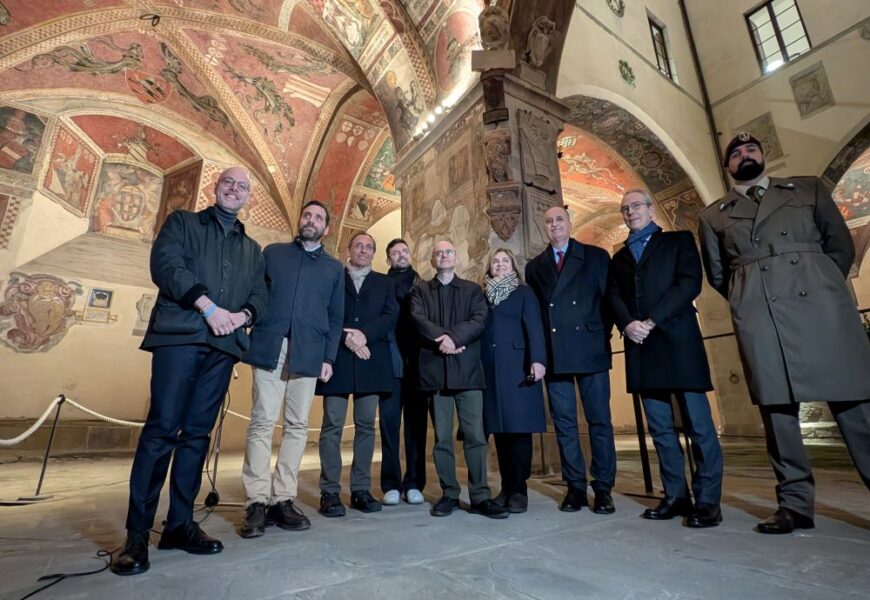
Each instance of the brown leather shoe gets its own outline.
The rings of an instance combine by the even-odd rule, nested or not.
[[[796,529],[812,529],[815,527],[813,519],[784,507],[779,507],[773,515],[762,521],[757,524],[757,532],[765,534],[787,534],[792,532]]]

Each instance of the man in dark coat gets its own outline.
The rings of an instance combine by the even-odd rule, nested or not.
[[[593,479],[591,485],[595,495],[594,512],[606,515],[615,511],[611,493],[616,473],[616,453],[611,419],[609,370],[611,366],[610,339],[612,320],[602,302],[606,287],[610,258],[605,250],[570,239],[571,223],[566,209],[560,206],[549,209],[545,214],[545,227],[551,245],[526,265],[526,280],[535,292],[541,305],[548,351],[546,384],[550,409],[560,453],[562,477],[569,487],[559,509],[566,512],[577,511],[588,504],[586,467],[580,444],[574,386],[578,385],[589,432],[592,453],[591,472]]]
[[[393,352],[394,381],[392,394],[382,396],[380,404],[381,462],[381,487],[384,494],[383,503],[387,505],[398,504],[402,495],[409,504],[422,504],[424,500],[422,492],[426,482],[426,448],[428,421],[428,413],[425,399],[417,388],[417,370],[416,366],[418,347],[416,328],[410,316],[410,294],[412,287],[421,281],[411,264],[411,255],[407,243],[401,239],[394,239],[387,245],[388,275],[394,282],[396,300],[399,306],[399,315],[391,348]],[[400,432],[404,421],[405,472],[403,478],[400,457]]]
[[[206,535],[193,520],[193,503],[200,489],[202,470],[209,444],[210,434],[229,385],[233,367],[249,344],[245,327],[257,321],[266,308],[267,294],[263,278],[264,262],[259,246],[246,234],[236,215],[251,197],[251,180],[243,168],[233,167],[222,172],[215,186],[216,205],[198,213],[177,210],[169,216],[153,244],[150,263],[152,279],[158,288],[158,296],[141,348],[152,353],[151,406],[139,440],[131,472],[126,544],[110,568],[118,575],[135,575],[149,569],[148,545],[161,491],[171,462],[170,506],[158,548],[179,549],[196,554],[215,554],[223,549],[221,542]]]
[[[335,374],[330,380],[319,383],[316,392],[324,397],[323,420],[319,442],[321,468],[320,483],[321,495],[319,512],[327,517],[344,517],[345,509],[340,499],[342,459],[341,442],[350,395],[353,395],[353,417],[354,427],[353,460],[350,475],[351,506],[365,513],[380,511],[382,506],[371,494],[371,466],[375,443],[375,421],[380,397],[390,393],[394,379],[390,342],[398,314],[393,281],[385,275],[372,271],[371,263],[376,247],[374,239],[367,233],[356,233],[348,244],[349,258],[345,273],[343,344],[339,348],[335,366]]]
[[[253,366],[253,400],[242,477],[246,495],[245,516],[239,535],[248,538],[263,535],[266,524],[274,524],[285,530],[303,530],[310,527],[310,521],[294,503],[298,489],[298,473],[308,436],[308,420],[317,380],[327,381],[331,378],[341,336],[344,308],[344,285],[343,270],[339,262],[324,251],[321,242],[329,227],[329,214],[322,203],[313,199],[303,206],[297,227],[298,237],[292,242],[271,244],[265,249],[266,277],[270,295],[267,317],[253,328],[251,347],[243,360]],[[283,404],[284,426],[274,475],[270,478],[273,432]]]
[[[420,389],[429,395],[429,404],[435,431],[434,461],[443,493],[442,497],[431,510],[432,516],[448,516],[459,507],[460,486],[457,480],[453,447],[454,405],[458,416],[469,480],[470,512],[493,518],[507,518],[507,510],[492,501],[487,481],[487,444],[483,428],[483,404],[481,390],[486,386],[480,358],[480,337],[484,328],[488,312],[486,300],[479,286],[455,275],[456,250],[450,241],[438,241],[433,248],[432,263],[437,271],[436,277],[415,287],[411,293],[411,315],[420,337],[419,364]]]
[[[657,451],[665,497],[657,507],[645,510],[641,517],[653,520],[670,519],[677,516],[688,516],[687,525],[691,527],[712,527],[722,522],[720,506],[723,468],[722,454],[706,393],[713,389],[705,350],[693,303],[703,287],[701,263],[692,233],[685,231],[665,232],[655,223],[652,199],[645,190],[635,189],[624,193],[620,209],[630,233],[625,246],[614,255],[610,268],[608,298],[617,328],[625,336],[626,377],[628,393],[641,395],[649,430]],[[692,483],[695,506],[688,496],[683,455],[675,428],[671,397],[677,398],[684,426],[691,440],[697,471]]]
[[[864,483],[870,488],[870,347],[845,279],[856,254],[847,226],[823,183],[816,177],[768,178],[760,142],[743,131],[728,144],[724,163],[737,184],[733,190],[701,212],[699,230],[708,282],[730,303],[735,332],[752,401],[759,406],[768,444],[768,455],[777,479],[778,511],[757,525],[760,533],[784,533],[814,527],[814,481],[803,445],[799,417],[800,402],[827,401]]]

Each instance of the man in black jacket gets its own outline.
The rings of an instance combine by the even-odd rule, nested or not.
[[[237,220],[237,214],[252,195],[249,175],[240,166],[224,170],[215,186],[216,205],[198,213],[175,211],[167,218],[152,247],[150,265],[152,278],[158,289],[158,297],[141,348],[152,353],[151,406],[139,440],[131,472],[126,544],[110,568],[118,575],[134,575],[148,571],[149,530],[153,525],[161,489],[172,461],[170,481],[170,506],[158,549],[181,549],[192,554],[215,554],[223,549],[221,542],[206,535],[193,520],[193,504],[198,493],[211,432],[230,381],[233,367],[249,344],[245,327],[255,322],[265,309],[267,293],[264,282],[264,261],[259,245],[246,235],[244,226]]]
[[[641,395],[649,430],[657,451],[665,497],[657,507],[643,511],[643,519],[664,520],[687,515],[689,527],[712,527],[721,522],[720,504],[723,468],[722,454],[705,391],[713,390],[704,344],[693,304],[702,287],[701,260],[692,235],[689,231],[665,232],[655,223],[652,199],[645,190],[635,189],[624,193],[620,209],[630,233],[625,246],[616,253],[611,264],[607,294],[617,327],[625,337],[626,377],[628,392]],[[691,439],[697,470],[692,482],[695,506],[688,495],[683,455],[674,426],[672,395],[678,400],[683,424]]]
[[[480,337],[483,332],[488,312],[486,301],[480,286],[455,276],[456,250],[450,241],[440,241],[435,244],[432,254],[432,264],[437,271],[436,277],[415,287],[411,293],[411,315],[420,337],[419,364],[420,389],[427,393],[435,431],[434,461],[444,495],[431,510],[432,516],[447,516],[459,507],[460,486],[456,477],[453,441],[454,405],[457,411],[468,474],[471,512],[493,518],[504,518],[508,516],[507,510],[493,501],[487,482],[487,443],[483,428],[483,402],[481,390],[486,386],[480,355]]]
[[[389,505],[398,504],[402,494],[409,504],[421,504],[424,500],[422,493],[426,480],[426,446],[428,422],[428,413],[425,399],[417,388],[417,361],[418,343],[416,329],[410,314],[410,293],[413,287],[420,282],[419,276],[411,265],[411,255],[407,243],[401,239],[394,239],[387,246],[387,259],[390,266],[388,274],[395,284],[395,295],[399,308],[399,317],[391,346],[395,378],[392,394],[382,397],[380,405],[381,460],[381,487],[384,494],[383,503]],[[403,478],[399,451],[400,433],[403,420],[406,467]]]
[[[538,295],[547,339],[548,357],[546,384],[550,409],[560,453],[562,478],[567,482],[568,490],[560,506],[561,511],[574,512],[588,505],[586,468],[579,439],[575,386],[579,388],[585,417],[588,425],[592,457],[590,472],[593,478],[591,485],[595,495],[593,513],[608,514],[615,510],[611,494],[616,472],[616,451],[611,420],[609,371],[611,364],[609,339],[612,322],[602,301],[605,292],[610,258],[605,250],[572,239],[570,218],[565,208],[558,206],[549,209],[545,214],[545,227],[550,243],[546,250],[526,264],[526,281]]]
[[[331,378],[341,336],[344,307],[344,275],[340,263],[324,251],[320,240],[328,233],[329,215],[323,203],[313,200],[303,205],[297,229],[298,235],[294,242],[270,244],[264,251],[266,278],[270,295],[267,316],[253,329],[250,349],[243,360],[253,366],[253,401],[242,478],[246,493],[245,518],[239,534],[247,538],[263,535],[267,521],[286,530],[303,530],[310,527],[310,521],[294,503],[298,488],[298,472],[308,436],[308,420],[317,380],[327,381]],[[274,476],[269,480],[273,431],[283,403],[284,427]]]
[[[380,398],[390,394],[394,377],[390,345],[398,313],[393,281],[386,275],[372,271],[371,263],[377,245],[368,233],[356,233],[348,243],[349,259],[345,268],[344,287],[344,333],[335,364],[335,376],[317,385],[317,393],[323,396],[323,421],[319,442],[321,469],[320,481],[321,497],[319,512],[328,518],[344,516],[345,508],[340,499],[342,462],[341,444],[350,395],[353,395],[353,458],[350,475],[351,506],[365,513],[381,511],[381,504],[371,494],[371,467],[375,444],[375,421]]]

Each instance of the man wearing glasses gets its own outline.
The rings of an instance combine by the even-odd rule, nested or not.
[[[713,389],[704,345],[693,302],[701,291],[703,277],[700,259],[693,235],[687,231],[664,232],[655,222],[652,198],[644,189],[633,189],[624,193],[620,209],[629,232],[625,246],[614,255],[610,270],[607,295],[617,328],[624,334],[627,392],[641,395],[648,425],[658,456],[665,497],[656,507],[645,510],[640,517],[651,520],[666,520],[686,516],[688,527],[713,527],[721,522],[720,504],[723,469],[722,455],[706,392]],[[697,467],[692,480],[693,504],[688,492],[683,455],[674,425],[672,396],[677,399],[684,427],[692,441],[692,451]]]
[[[452,242],[442,240],[435,244],[432,254],[432,264],[437,272],[436,277],[413,288],[411,293],[410,312],[420,337],[419,364],[420,390],[430,396],[429,402],[435,433],[434,461],[444,496],[430,509],[433,516],[448,516],[459,507],[460,484],[457,480],[453,447],[454,406],[458,416],[468,474],[469,495],[471,502],[470,512],[493,518],[504,518],[508,516],[507,510],[493,501],[487,482],[487,443],[483,427],[483,403],[482,390],[485,386],[485,378],[480,357],[480,338],[484,330],[488,311],[486,300],[480,286],[455,275],[456,252]]]
[[[253,366],[253,401],[242,476],[246,496],[244,521],[240,529],[240,536],[250,538],[262,536],[268,523],[285,530],[296,531],[308,529],[311,522],[294,502],[298,491],[298,474],[308,435],[308,419],[317,381],[330,381],[342,333],[344,306],[344,276],[341,264],[323,249],[322,238],[328,234],[330,217],[324,204],[312,199],[302,207],[297,227],[297,236],[293,242],[271,244],[265,249],[266,279],[270,295],[266,315],[252,331],[251,346],[243,361]],[[282,407],[284,416],[282,437],[274,473],[270,478],[273,431]]]
[[[158,549],[179,549],[194,554],[213,554],[223,551],[222,543],[204,533],[193,519],[193,504],[198,493],[211,432],[230,381],[232,371],[249,342],[245,328],[256,322],[267,304],[263,256],[257,243],[247,236],[236,215],[251,197],[251,182],[243,167],[234,167],[222,172],[215,186],[215,205],[197,213],[179,210],[170,214],[152,246],[150,265],[152,278],[158,289],[158,297],[141,348],[152,352],[151,406],[139,440],[131,472],[126,543],[110,568],[118,575],[132,575],[147,572],[149,534],[154,521],[160,494],[171,463],[169,510]]]

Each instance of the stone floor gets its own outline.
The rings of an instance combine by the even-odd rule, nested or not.
[[[752,531],[755,521],[773,508],[773,482],[760,444],[727,443],[724,521],[717,529],[690,530],[677,521],[654,523],[637,518],[640,512],[657,501],[644,495],[637,451],[627,439],[620,443],[615,515],[599,516],[586,510],[568,515],[555,510],[564,490],[553,476],[530,481],[530,512],[497,522],[461,511],[440,520],[429,516],[428,506],[399,505],[368,516],[352,510],[343,519],[325,519],[316,512],[318,464],[314,448],[305,455],[299,498],[313,524],[306,532],[285,532],[271,527],[263,538],[245,541],[234,533],[241,521],[241,508],[222,505],[205,517],[204,530],[222,539],[227,549],[219,556],[203,557],[152,549],[149,573],[124,579],[107,572],[63,581],[34,597],[93,600],[126,598],[293,599],[565,599],[790,598],[870,598],[870,498],[840,446],[811,447],[818,488],[817,529],[784,536],[763,536]],[[121,544],[130,458],[61,459],[50,464],[44,488],[55,499],[33,506],[0,506],[0,598],[18,600],[38,588],[40,575],[90,570],[102,566],[94,554],[101,548],[113,549]],[[0,463],[0,499],[7,500],[31,493],[39,471],[36,462]],[[241,502],[240,455],[223,455],[217,484],[223,503]],[[437,481],[431,469],[426,501],[437,500]]]

